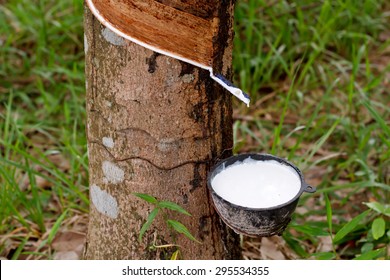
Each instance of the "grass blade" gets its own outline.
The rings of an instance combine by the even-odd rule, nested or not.
[[[382,248],[380,249],[366,252],[355,258],[352,260],[372,260],[377,258],[383,254],[384,254],[386,248]]]
[[[301,232],[310,236],[327,236],[329,235],[327,231],[322,229],[321,227],[310,225],[292,225],[294,226],[290,226],[297,231]]]
[[[21,254],[24,248],[30,237],[29,235],[25,237],[21,242],[18,247],[15,251],[14,254],[13,254],[11,259],[13,260],[17,260]]]
[[[336,256],[334,252],[318,252],[320,253],[315,253],[311,255],[317,259],[315,260],[332,260],[336,258]]]
[[[177,260],[180,252],[179,248],[178,250],[175,251],[172,255],[170,259],[171,260]]]
[[[141,243],[142,238],[144,234],[149,228],[151,224],[156,217],[159,211],[159,208],[154,208],[148,216],[148,217],[145,223],[141,228],[139,235],[139,240]]]
[[[197,242],[198,243],[202,243],[196,239],[183,224],[177,221],[173,220],[167,220],[167,224],[173,228],[176,231],[183,234],[188,238],[193,241]]]
[[[298,239],[297,239],[292,235],[288,232],[286,231],[283,235],[283,237],[286,242],[291,249],[301,257],[304,258],[308,258],[309,256],[309,255],[304,247],[302,247]]]
[[[308,156],[307,155],[304,164],[302,165],[308,167],[308,163],[318,151],[325,143],[330,136],[336,128],[340,122],[341,120],[340,118],[336,120],[331,127],[315,144],[311,150]]]
[[[333,242],[336,243],[338,242],[348,234],[353,231],[358,224],[371,212],[371,209],[369,209],[355,217],[341,228],[336,234],[334,237]]]
[[[65,218],[68,213],[68,210],[65,210],[58,219],[57,219],[52,228],[50,231],[47,242],[50,244],[54,238],[59,229],[61,225],[61,224]]]
[[[295,85],[296,73],[293,77],[291,84],[287,93],[286,99],[285,102],[279,121],[279,125],[275,128],[274,133],[274,137],[272,146],[271,150],[271,154],[275,154],[276,153],[278,148],[279,148],[281,137],[281,133],[288,107],[289,102],[293,91],[294,83]],[[300,67],[300,65],[299,64],[298,71]]]
[[[362,104],[367,108],[371,115],[376,121],[380,126],[388,138],[390,138],[390,126],[387,125],[386,122],[379,114],[371,105],[368,101],[363,99]]]
[[[190,216],[192,215],[183,208],[177,204],[173,202],[167,201],[160,201],[162,202],[158,202],[157,206],[163,208],[175,211],[186,215]]]
[[[332,186],[333,187],[317,189],[316,194],[327,193],[333,192],[338,190],[350,188],[360,188],[358,189],[365,188],[369,188],[367,187],[374,188],[378,188],[382,189],[386,191],[390,191],[390,186],[386,185],[386,184],[369,181],[359,181],[355,182],[338,185]]]
[[[333,231],[332,228],[332,210],[330,201],[327,194],[324,194],[325,199],[326,211],[327,215],[327,219],[329,231],[330,236],[332,236]]]

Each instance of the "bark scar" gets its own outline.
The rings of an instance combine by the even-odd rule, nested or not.
[[[145,134],[155,142],[159,143],[164,139],[159,139],[153,136],[152,134],[145,130],[140,128],[128,127],[130,128],[126,128],[114,131],[117,133],[123,134],[127,134],[133,131],[138,132],[144,133]],[[171,141],[170,141],[166,143],[172,144],[176,144],[188,139],[191,139],[195,141],[206,140],[210,139],[210,136],[206,135],[205,137],[184,137],[176,139],[174,139]]]
[[[188,164],[207,164],[211,161],[208,158],[203,160],[192,160],[183,162],[171,167],[165,167],[157,165],[150,160],[146,158],[136,156],[120,159],[116,158],[103,144],[97,141],[87,140],[91,144],[95,144],[104,149],[115,162],[123,162],[136,159],[145,161],[147,162],[156,168],[163,171],[170,171],[179,168]]]
[[[148,58],[146,58],[146,64],[148,64],[148,72],[152,74],[153,73],[155,72],[157,67],[158,67],[156,60],[159,55],[160,57],[160,54],[155,52]]]
[[[203,179],[199,172],[200,164],[195,164],[194,169],[194,179],[190,181],[190,185],[193,187],[190,190],[191,193],[197,189],[198,188],[202,186]]]

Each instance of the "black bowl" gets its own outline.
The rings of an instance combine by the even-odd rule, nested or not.
[[[216,211],[224,222],[235,231],[238,233],[250,236],[260,236],[265,237],[275,235],[281,235],[284,230],[290,221],[299,199],[303,192],[313,193],[317,189],[305,183],[302,173],[296,166],[281,158],[267,154],[240,154],[221,161],[213,167],[208,176],[208,186]],[[301,185],[300,189],[296,196],[285,203],[275,206],[267,208],[254,208],[237,205],[226,200],[216,193],[213,188],[211,183],[213,178],[227,167],[237,162],[241,162],[249,158],[260,161],[276,161],[282,164],[293,168],[296,172],[300,179]]]

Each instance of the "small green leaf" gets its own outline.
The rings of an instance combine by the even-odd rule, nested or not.
[[[382,248],[380,249],[366,252],[355,258],[353,259],[356,260],[372,260],[377,258],[384,253],[384,252],[386,248]]]
[[[197,242],[198,243],[202,243],[196,239],[195,238],[183,224],[177,221],[173,220],[167,220],[167,224],[173,228],[176,231],[183,234],[188,238],[193,241]]]
[[[65,210],[61,215],[56,221],[53,226],[48,236],[47,242],[50,244],[54,238],[60,227],[68,212],[68,210]]]
[[[385,215],[389,217],[390,217],[390,207],[387,207],[383,213]]]
[[[375,211],[379,213],[384,213],[385,211],[385,207],[381,204],[377,202],[371,202],[367,203],[363,203],[367,206]]]
[[[372,224],[372,233],[375,240],[376,240],[382,237],[385,233],[385,227],[386,225],[384,219],[380,217],[375,219]]]
[[[373,250],[374,246],[374,244],[370,242],[366,243],[361,247],[361,253],[363,254]]]
[[[133,195],[137,196],[139,198],[143,199],[143,200],[153,204],[157,204],[158,202],[158,200],[154,197],[147,194],[141,193],[133,193]]]
[[[333,242],[336,243],[346,236],[348,234],[353,231],[360,222],[368,215],[371,210],[366,210],[366,211],[362,213],[355,217],[341,228],[336,234],[334,237]]]
[[[177,260],[179,255],[180,250],[179,249],[175,251],[172,255],[170,259],[171,260]]]
[[[157,204],[157,205],[162,208],[164,208],[175,211],[179,212],[186,215],[191,216],[191,214],[189,213],[183,208],[177,204],[173,202],[166,201],[162,201]]]
[[[139,241],[141,241],[144,234],[149,228],[151,224],[155,218],[159,211],[159,208],[154,208],[150,213],[145,223],[142,227],[139,234]]]
[[[326,211],[327,215],[327,219],[329,231],[330,235],[332,235],[332,210],[330,201],[327,194],[324,194],[325,198]]]

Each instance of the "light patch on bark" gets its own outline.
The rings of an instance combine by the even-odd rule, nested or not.
[[[116,199],[108,193],[106,191],[102,190],[96,185],[95,184],[90,187],[90,193],[93,204],[100,213],[114,219],[117,218],[118,214],[118,204]]]
[[[93,63],[97,70],[100,66],[100,60],[96,57],[94,57],[92,61],[93,61]]]
[[[88,52],[89,47],[88,44],[87,36],[84,34],[84,51],[86,55]]]
[[[108,148],[113,148],[114,146],[114,142],[112,138],[110,137],[103,137],[102,140],[103,145]]]
[[[111,102],[107,100],[106,99],[105,103],[107,107],[111,108],[112,106],[112,102]]]
[[[112,44],[117,46],[121,46],[125,45],[125,39],[119,36],[113,32],[109,29],[108,28],[104,28],[102,31],[102,34],[106,41],[107,41]]]
[[[104,161],[102,165],[102,168],[104,175],[108,182],[115,184],[121,183],[124,179],[124,171],[118,167],[118,166],[113,163],[108,161]]]
[[[185,74],[182,78],[183,82],[186,83],[191,83],[194,79],[195,78],[193,74]]]
[[[158,145],[158,149],[162,152],[168,152],[173,147],[175,140],[176,139],[163,139],[159,141]]]

